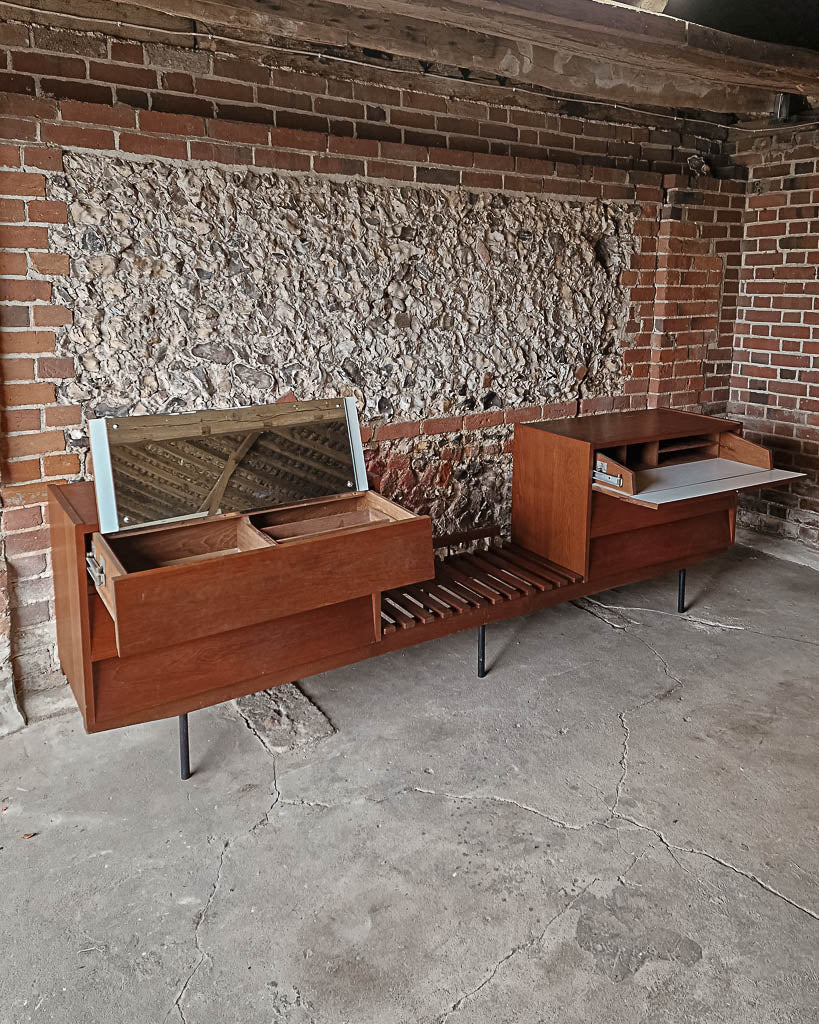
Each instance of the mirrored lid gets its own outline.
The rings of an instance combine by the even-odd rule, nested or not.
[[[235,512],[246,512],[368,488],[355,403],[352,397],[203,412],[90,420],[89,429],[101,533],[107,533],[176,520]]]

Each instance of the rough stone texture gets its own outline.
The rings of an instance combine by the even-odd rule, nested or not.
[[[238,712],[251,730],[271,753],[283,753],[332,735],[335,731],[328,719],[294,684],[287,684],[238,699],[235,703]]]
[[[53,228],[54,244],[72,257],[72,275],[56,285],[57,298],[74,311],[74,324],[61,333],[60,354],[76,359],[77,380],[62,385],[62,400],[83,403],[96,415],[168,411],[268,402],[292,390],[299,398],[356,395],[364,418],[401,419],[612,394],[622,390],[622,351],[628,304],[621,277],[633,251],[636,208],[617,203],[575,202],[428,188],[402,188],[214,168],[131,162],[100,155],[66,154],[64,175],[50,179],[49,197],[69,202],[69,224]]]
[[[368,476],[375,488],[403,506],[431,516],[438,534],[447,534],[490,525],[508,527],[511,515],[512,455],[504,450],[504,442],[512,437],[512,426],[503,426],[482,433],[424,436],[380,444],[365,452]]]
[[[5,547],[4,538],[0,534],[0,736],[4,736],[25,726],[25,720],[19,707],[16,695],[14,674],[11,655],[10,633],[11,621],[8,603],[8,571],[5,556]]]
[[[27,1022],[312,1024],[748,1024],[806,1024],[819,1016],[815,957],[819,920],[816,778],[816,572],[737,548],[688,573],[688,613],[676,615],[674,575],[489,627],[487,678],[475,679],[475,633],[461,634],[313,678],[302,685],[339,730],[326,740],[274,757],[227,704],[191,715],[193,779],[178,781],[175,720],[86,737],[76,715],[31,726],[0,744],[0,847],[15,869],[6,872],[0,957],[14,968],[0,973],[0,1019]]]

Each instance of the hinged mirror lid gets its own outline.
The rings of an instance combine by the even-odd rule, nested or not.
[[[109,533],[177,520],[270,508],[310,499],[368,489],[356,407],[351,397],[202,412],[100,419],[88,423],[101,533]]]

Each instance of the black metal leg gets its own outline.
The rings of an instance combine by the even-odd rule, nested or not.
[[[678,613],[683,613],[685,610],[685,593],[686,573],[686,569],[680,569],[678,576],[678,596],[677,609]]]
[[[485,625],[480,625],[478,631],[477,669],[477,674],[480,679],[486,676],[485,660]]]
[[[190,769],[189,739],[188,724],[188,713],[180,715],[178,719],[179,729],[180,771],[182,780],[185,781],[189,779],[191,774]]]

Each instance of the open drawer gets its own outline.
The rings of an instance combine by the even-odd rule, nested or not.
[[[94,533],[89,565],[95,586],[114,620],[119,656],[136,654],[300,613],[431,578],[434,570],[430,519],[407,511],[369,490],[246,515],[232,515],[111,534]],[[376,615],[368,608],[367,634],[376,640]]]
[[[770,452],[731,431],[706,435],[676,437],[634,445],[623,445],[611,450],[597,450],[594,454],[592,477],[594,491],[617,496],[625,501],[655,509],[671,503],[691,501],[713,495],[759,489],[784,484],[804,476],[803,474],[773,469]]]

